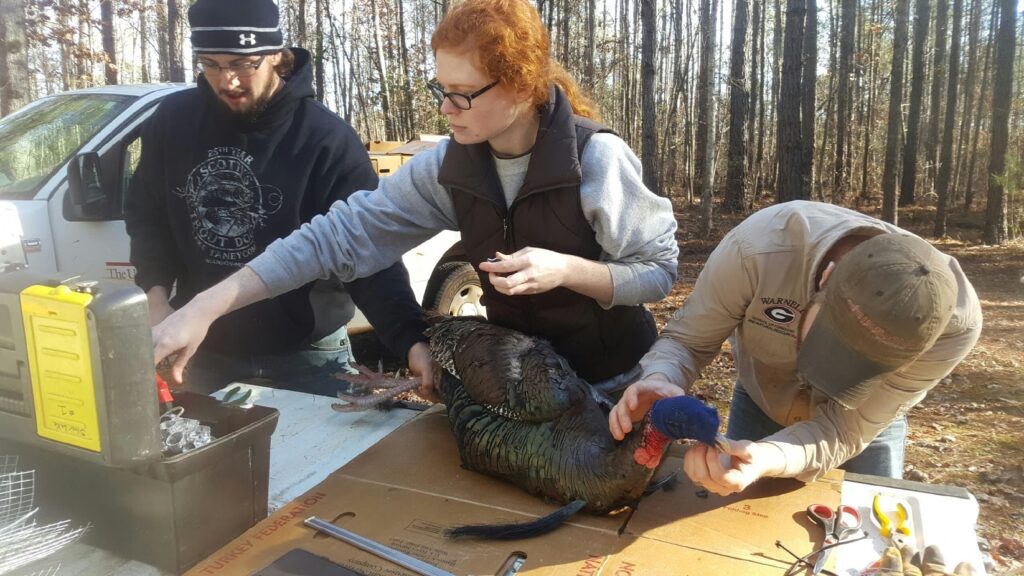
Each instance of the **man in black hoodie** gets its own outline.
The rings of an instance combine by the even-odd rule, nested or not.
[[[359,189],[375,189],[378,179],[355,130],[313,98],[310,56],[306,50],[284,47],[277,7],[272,0],[197,0],[188,11],[192,42],[201,71],[196,87],[168,96],[142,128],[142,155],[127,202],[126,227],[131,239],[131,263],[137,267],[136,282],[147,293],[153,326],[202,291],[236,271],[272,243]],[[423,348],[412,345],[424,340],[422,312],[412,294],[406,269],[400,262],[368,278],[345,284],[332,280],[318,281],[224,317],[212,325],[208,336],[187,368],[185,386],[206,393],[240,379],[265,376],[279,386],[332,395],[343,385],[334,375],[351,371],[346,323],[352,318],[354,300],[393,353],[409,358],[411,367],[426,365],[425,359],[415,357]]]

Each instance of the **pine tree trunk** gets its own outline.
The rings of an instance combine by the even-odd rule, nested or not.
[[[954,0],[952,30],[949,53],[948,83],[939,170],[936,181],[937,207],[934,235],[940,238],[946,235],[946,223],[950,192],[949,187],[953,162],[952,156],[953,150],[953,137],[956,115],[956,107],[958,99],[960,42],[963,4],[963,0]]]
[[[1003,244],[1008,238],[1007,209],[1004,179],[1006,175],[1006,154],[1008,146],[1009,119],[1012,102],[1013,69],[1016,47],[1016,10],[1017,0],[999,0],[1000,12],[999,27],[996,40],[995,69],[993,75],[993,89],[991,127],[991,153],[989,166],[988,199],[985,227],[985,242],[989,244]]]
[[[373,61],[380,83],[381,106],[385,124],[385,140],[392,140],[396,138],[394,120],[391,108],[391,100],[386,62],[380,28],[381,26],[377,0],[370,0],[370,4],[372,16],[372,29],[374,45]]]
[[[408,49],[406,39],[406,32],[404,2],[398,1],[397,6],[399,47],[400,51],[400,60],[402,68],[403,88],[403,108],[405,108],[406,124],[404,128],[403,140],[415,136],[417,122],[414,104]]]
[[[746,153],[746,143],[744,125],[748,117],[748,95],[745,84],[744,71],[744,47],[747,29],[747,0],[736,0],[734,6],[734,16],[732,34],[732,43],[730,59],[730,123],[727,162],[727,174],[723,199],[723,211],[738,212],[743,210],[745,202]]]
[[[139,24],[140,64],[139,62],[142,83],[150,83],[151,79],[149,69],[149,30],[147,14],[148,9],[147,0],[139,0],[138,4]]]
[[[92,85],[92,70],[90,28],[90,12],[87,0],[78,0],[78,42],[76,48],[76,79],[74,87],[79,88],[87,87]]]
[[[295,28],[296,32],[296,38],[295,40],[298,46],[304,47],[308,47],[307,38],[307,29],[306,16],[307,12],[306,5],[306,0],[297,0],[296,5]]]
[[[970,149],[966,182],[967,181],[964,204],[964,213],[970,210],[975,192],[975,173],[978,157],[978,150],[983,122],[986,98],[981,97],[977,107],[975,124]],[[992,63],[994,38],[998,20],[999,9],[991,9],[985,53],[984,64],[982,70],[982,80],[979,93],[983,95],[988,93]]]
[[[325,84],[324,55],[324,40],[323,19],[325,15],[323,3],[323,0],[315,0],[314,5],[315,37],[314,74],[314,82],[316,99],[321,103],[325,103],[325,93],[326,89]]]
[[[934,183],[938,161],[938,154],[941,112],[943,102],[942,97],[945,86],[947,60],[946,51],[946,45],[949,5],[949,0],[936,0],[935,38],[934,42],[932,88],[930,113],[927,137],[925,141],[925,153],[927,168],[928,182]]]
[[[930,16],[930,0],[916,0],[914,23],[914,44],[911,60],[912,76],[909,109],[906,132],[906,142],[903,152],[903,163],[899,199],[899,207],[913,205],[916,201],[915,189],[917,168],[917,150],[923,95],[925,65],[924,58],[924,51],[927,40]]]
[[[978,42],[980,37],[980,0],[972,0],[968,16],[968,56],[965,74],[964,91],[964,104],[962,108],[961,121],[956,152],[956,163],[953,175],[953,186],[958,195],[964,192],[964,187],[962,183],[962,176],[964,172],[965,150],[965,144],[971,132],[974,102],[974,95],[977,73]],[[957,202],[959,197],[950,199]]]
[[[778,127],[777,131],[778,167],[776,190],[776,198],[779,203],[802,198],[803,188],[802,178],[803,170],[803,143],[801,139],[801,89],[803,28],[806,16],[806,6],[804,0],[787,0],[787,4],[780,93],[778,108]]]
[[[860,199],[865,202],[871,199],[872,190],[869,184],[869,167],[871,160],[871,138],[874,121],[874,107],[878,70],[876,43],[874,34],[869,34],[868,47],[868,57],[869,67],[867,85],[868,95],[866,105],[866,110],[863,134],[863,152],[861,160],[861,184]],[[872,0],[871,21],[878,21],[878,16],[880,0]]]
[[[114,85],[118,84],[118,70],[115,49],[112,0],[101,0],[100,4],[101,18],[101,28],[102,44],[104,52],[104,58],[105,80],[107,85]]]
[[[596,32],[596,0],[588,0],[587,5],[587,28],[586,43],[585,66],[585,84],[591,92],[596,85],[595,68],[594,64],[597,57],[595,52]]]
[[[772,128],[770,137],[777,144],[772,149],[772,154],[768,163],[770,172],[765,179],[772,182],[777,189],[779,147],[778,146],[778,127],[781,85],[783,33],[782,14],[785,0],[775,0],[773,45],[772,80]]]
[[[764,83],[767,77],[765,70],[766,62],[766,44],[765,35],[767,15],[767,8],[764,0],[756,0],[761,7],[759,38],[760,66],[758,87],[757,108],[758,119],[756,152],[754,157],[753,184],[753,192],[751,196],[751,203],[760,198],[764,185],[764,175],[765,169],[764,156],[767,126],[767,115],[765,103],[765,97],[766,91]]]
[[[642,29],[641,64],[642,134],[642,145],[641,152],[644,184],[655,194],[660,194],[657,164],[657,123],[654,91],[656,78],[655,61],[655,47],[657,43],[656,9],[655,0],[640,0]]]
[[[818,18],[816,0],[805,0],[806,4],[804,35],[802,43],[803,58],[801,90],[801,117],[800,122],[802,146],[801,151],[802,156],[801,167],[801,186],[800,199],[810,199],[813,186],[815,135],[815,115],[817,66],[817,24]]]
[[[156,0],[154,6],[156,13],[157,51],[157,55],[159,70],[159,78],[160,82],[168,82],[170,78],[169,65],[168,31],[169,27],[166,12],[166,5],[159,0]]]
[[[713,183],[714,109],[713,105],[715,54],[715,32],[713,24],[717,7],[717,0],[700,0],[699,12],[701,43],[699,76],[697,90],[697,116],[695,162],[695,184],[701,195],[701,213],[699,223],[699,235],[706,237],[713,228],[712,212],[713,196]]]
[[[167,0],[167,30],[168,68],[169,78],[171,82],[185,82],[183,59],[181,30],[182,26],[179,0]]]
[[[850,74],[854,48],[854,34],[856,27],[856,0],[841,0],[841,24],[839,44],[838,71],[838,93],[836,117],[835,153],[833,173],[833,201],[840,204],[845,200],[848,183],[847,164],[847,150],[846,146],[849,130],[849,119],[851,107],[850,88]]]
[[[28,103],[27,91],[29,78],[26,49],[25,24],[25,0],[0,0],[0,116],[5,116]]]
[[[904,69],[908,37],[908,8],[909,0],[896,0],[896,8],[890,84],[890,92],[885,155],[882,185],[883,200],[882,219],[893,224],[898,223],[896,193],[897,166],[900,149],[901,113],[903,97]]]

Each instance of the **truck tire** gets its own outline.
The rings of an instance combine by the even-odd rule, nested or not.
[[[429,311],[434,311],[444,315],[459,316],[486,316],[486,310],[480,301],[483,295],[478,274],[468,262],[454,261],[441,264],[435,272],[424,298],[424,308]]]

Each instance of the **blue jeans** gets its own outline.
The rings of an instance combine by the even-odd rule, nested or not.
[[[850,472],[902,479],[904,466],[905,444],[907,432],[907,422],[905,416],[897,419],[885,429],[858,455],[845,462],[840,468]],[[735,386],[730,408],[727,438],[757,441],[777,432],[784,428],[769,417],[757,406],[739,382]]]
[[[233,382],[258,378],[270,380],[274,387],[334,397],[338,392],[347,393],[351,392],[351,384],[338,376],[356,373],[350,364],[354,362],[346,326],[342,326],[339,330],[313,343],[306,349],[287,355],[231,356],[201,349],[190,359],[184,374],[184,383],[187,390],[208,394],[220,389]]]

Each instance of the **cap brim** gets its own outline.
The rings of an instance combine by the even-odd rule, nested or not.
[[[872,380],[890,369],[870,360],[845,344],[839,336],[826,314],[822,313],[817,316],[798,353],[797,370],[811,386],[846,408],[855,408],[861,404],[870,392],[874,384]]]

